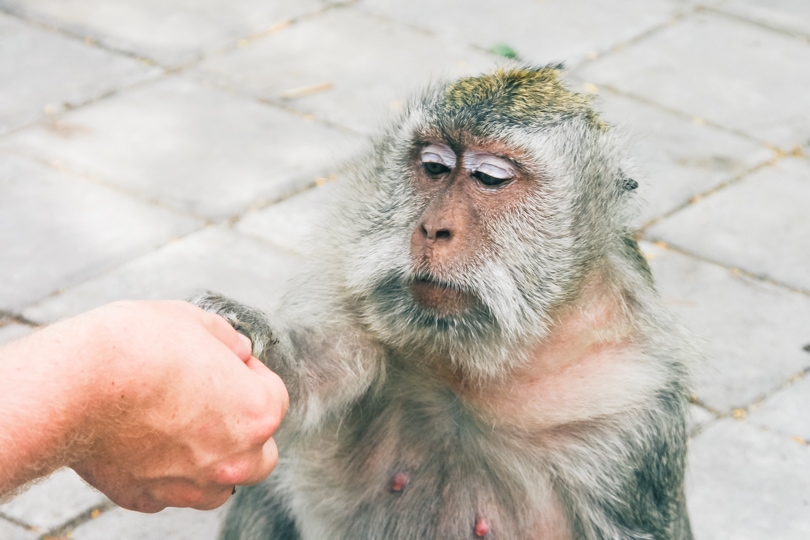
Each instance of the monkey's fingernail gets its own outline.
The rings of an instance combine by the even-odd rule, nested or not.
[[[488,533],[490,529],[489,522],[488,524],[487,520],[479,516],[476,520],[474,531],[475,536],[480,538],[485,537]]]

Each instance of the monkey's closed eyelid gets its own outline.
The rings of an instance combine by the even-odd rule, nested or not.
[[[513,165],[506,160],[489,154],[477,153],[465,153],[464,158],[464,167],[472,173],[479,172],[497,179],[506,180],[516,176],[516,171]]]
[[[488,163],[482,163],[475,172],[479,172],[498,179],[504,180],[509,179],[514,177],[515,175],[513,170],[506,170],[502,168],[492,164]]]
[[[450,168],[454,168],[456,164],[456,155],[449,147],[432,144],[421,150],[421,163],[437,163],[442,164]]]

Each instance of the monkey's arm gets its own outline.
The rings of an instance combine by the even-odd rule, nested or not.
[[[238,331],[251,339],[254,355],[280,376],[287,387],[290,398],[290,407],[281,431],[308,431],[318,426],[324,418],[339,413],[348,405],[368,390],[380,374],[380,355],[375,346],[362,340],[363,333],[353,329],[348,322],[318,324],[285,317],[284,311],[272,322],[265,313],[215,293],[205,292],[190,301],[207,311],[221,315]]]
[[[556,477],[569,509],[575,538],[637,540],[693,540],[684,496],[683,481],[686,437],[682,413],[674,414],[666,408],[684,406],[676,396],[667,397],[664,391],[655,402],[648,404],[650,410],[629,412],[589,425],[580,426],[581,431],[575,432],[577,443],[558,448]]]

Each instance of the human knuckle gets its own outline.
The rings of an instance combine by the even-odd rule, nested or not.
[[[231,486],[243,483],[252,476],[253,468],[248,460],[244,459],[240,459],[224,463],[219,465],[215,474],[215,480],[218,484]]]

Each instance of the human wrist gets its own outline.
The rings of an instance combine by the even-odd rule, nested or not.
[[[14,434],[14,438],[5,442],[0,450],[0,492],[20,485],[79,459],[88,447],[91,419],[95,414],[92,373],[89,368],[92,361],[82,354],[88,347],[92,336],[80,321],[68,320],[48,327],[4,347],[1,353],[4,371],[16,383],[6,389],[0,397],[0,409],[4,413],[0,425],[2,432]]]

